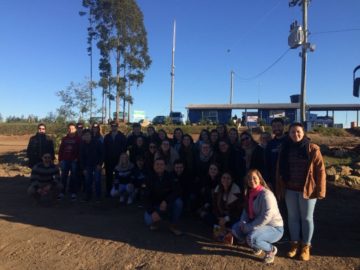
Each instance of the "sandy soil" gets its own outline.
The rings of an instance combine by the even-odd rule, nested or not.
[[[184,236],[176,237],[169,233],[165,227],[155,232],[150,231],[142,224],[143,209],[136,206],[122,207],[112,200],[105,200],[100,203],[72,203],[68,200],[51,206],[39,205],[26,196],[29,170],[24,167],[24,152],[20,152],[27,146],[28,136],[14,137],[0,136],[0,269],[162,269],[337,269],[360,269],[360,191],[330,185],[327,198],[318,202],[315,213],[316,227],[313,241],[312,258],[309,262],[302,262],[285,258],[285,254],[288,247],[286,243],[278,243],[279,252],[274,265],[266,266],[261,262],[261,258],[251,255],[248,248],[243,246],[224,246],[209,239],[210,230],[194,218],[184,218],[180,225],[185,232]]]

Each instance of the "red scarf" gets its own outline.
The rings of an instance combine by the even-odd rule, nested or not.
[[[253,202],[254,200],[257,196],[263,189],[263,186],[261,185],[259,185],[255,188],[253,188],[249,190],[248,205],[248,215],[250,219],[254,219],[255,215],[254,217]]]

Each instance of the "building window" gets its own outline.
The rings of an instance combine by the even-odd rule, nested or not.
[[[218,111],[214,110],[210,111],[202,111],[202,120],[209,121],[215,123],[219,122],[218,121]]]

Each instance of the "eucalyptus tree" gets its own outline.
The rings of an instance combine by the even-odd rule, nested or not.
[[[126,85],[131,83],[142,84],[144,77],[144,73],[150,66],[151,60],[148,54],[147,35],[143,20],[143,15],[135,0],[83,0],[83,6],[89,10],[89,14],[94,25],[91,29],[94,39],[98,40],[97,44],[101,57],[99,65],[101,81],[100,85],[105,89],[111,87],[111,82],[114,81],[116,92],[115,96],[116,106],[116,120],[119,121],[120,103],[121,98],[125,101],[132,102],[131,95],[126,95]]]

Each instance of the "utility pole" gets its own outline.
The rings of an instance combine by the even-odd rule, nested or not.
[[[232,104],[233,100],[233,90],[234,82],[233,84],[234,76],[234,72],[235,71],[231,70],[231,77],[230,92],[230,100],[229,104]]]
[[[173,30],[173,39],[172,54],[172,58],[171,75],[171,89],[170,106],[170,114],[173,110],[173,106],[174,88],[175,70],[174,59],[175,61],[175,51],[176,33],[176,22],[174,19]]]
[[[306,80],[307,52],[307,46],[308,27],[307,23],[308,15],[307,11],[308,5],[309,0],[303,0],[302,7],[303,23],[304,39],[302,47],[302,52],[301,56],[302,58],[301,79],[301,90],[300,111],[300,119],[302,123],[306,123]]]
[[[90,65],[90,103],[90,119],[92,118],[93,104],[93,57],[92,40],[93,40],[92,33],[91,34],[89,44],[90,45],[89,47]],[[91,29],[93,29],[92,14],[92,8],[90,8],[89,17],[89,24]]]
[[[297,5],[302,6],[302,26],[298,25],[296,20],[290,27],[290,34],[288,40],[289,46],[293,49],[301,46],[302,50],[300,55],[302,59],[301,74],[301,86],[300,109],[300,121],[305,124],[306,120],[306,81],[307,73],[306,75],[307,59],[307,52],[309,48],[311,52],[315,50],[315,45],[308,43],[308,7],[310,0],[290,0],[289,5],[291,8]]]

